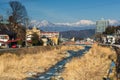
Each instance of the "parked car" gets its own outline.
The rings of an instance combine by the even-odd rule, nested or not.
[[[17,45],[15,44],[10,47],[12,48],[17,48]]]

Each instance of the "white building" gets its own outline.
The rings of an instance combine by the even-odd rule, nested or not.
[[[7,41],[9,40],[9,36],[4,34],[5,35],[1,34],[0,35],[0,47],[4,46],[7,47]]]
[[[40,34],[41,38],[43,36],[50,38],[55,37],[59,37],[59,32],[41,32]]]
[[[59,32],[41,32],[40,35],[40,37],[46,37],[50,39],[51,41],[52,39],[53,45],[58,45],[59,36]]]
[[[106,37],[102,37],[103,42],[101,43],[108,44],[114,44],[116,40],[115,36],[111,35],[107,35]]]
[[[103,20],[100,20],[96,21],[96,33],[101,33],[105,32],[106,29],[109,25],[109,21],[107,20],[101,19]]]

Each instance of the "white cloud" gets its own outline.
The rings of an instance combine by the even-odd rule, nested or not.
[[[53,23],[56,25],[61,26],[59,25],[66,26],[72,26],[72,23]]]
[[[94,25],[96,23],[90,20],[80,20],[80,21],[72,23],[53,23],[57,25],[72,26],[85,26]]]
[[[118,20],[116,20],[108,19],[108,20],[111,26],[112,25],[116,25],[120,23]]]
[[[79,25],[92,25],[96,23],[90,20],[81,20],[77,22],[74,24]]]

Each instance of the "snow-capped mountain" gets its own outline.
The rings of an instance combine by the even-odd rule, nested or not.
[[[95,22],[91,20],[80,20],[76,22],[72,22],[71,24],[71,22],[61,23],[53,23],[46,20],[40,21],[32,20],[31,22],[31,26],[35,26],[40,29],[46,31],[63,31],[74,30],[78,30],[91,29],[95,29]],[[120,23],[119,21],[115,20],[108,19],[111,26],[112,25],[116,25]]]
[[[78,30],[89,29],[93,29],[95,27],[94,22],[87,20],[82,20],[78,22],[72,23],[52,23],[46,20],[40,21],[33,20],[32,22],[31,20],[31,26],[36,26],[36,27],[41,29],[45,31],[61,31],[74,30]]]
[[[39,27],[43,27],[52,26],[50,27],[54,26],[54,24],[46,20],[40,21],[33,20],[32,22],[31,20],[31,25],[33,25],[39,28]]]

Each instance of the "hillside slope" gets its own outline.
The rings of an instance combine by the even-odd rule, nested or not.
[[[62,37],[67,38],[71,38],[75,37],[77,39],[85,38],[93,36],[95,33],[95,29],[88,29],[86,30],[78,30],[80,31],[74,30],[66,31],[60,32],[60,35],[62,35]]]

